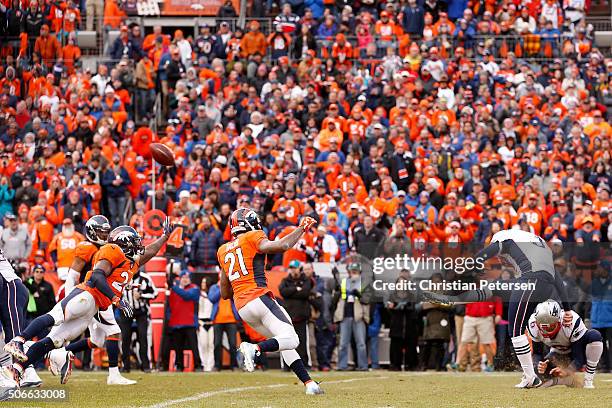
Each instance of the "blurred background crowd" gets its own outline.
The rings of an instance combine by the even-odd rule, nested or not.
[[[502,301],[449,308],[416,302],[407,292],[376,300],[363,295],[362,266],[375,257],[400,253],[420,254],[438,245],[484,244],[500,229],[521,228],[542,236],[551,245],[579,245],[581,249],[558,253],[558,266],[574,293],[577,310],[612,342],[612,279],[610,268],[612,72],[610,49],[594,43],[594,28],[588,21],[590,0],[509,1],[328,1],[248,2],[244,15],[231,0],[223,3],[212,22],[189,28],[145,27],[130,17],[134,2],[100,1],[1,0],[0,9],[1,56],[0,71],[0,247],[19,270],[31,291],[29,318],[47,312],[55,303],[86,220],[93,214],[106,214],[113,225],[131,224],[148,239],[155,234],[155,209],[171,215],[182,227],[165,249],[173,272],[156,282],[144,272],[127,296],[137,309],[136,319],[124,322],[124,367],[129,370],[132,351],[143,369],[149,370],[151,300],[165,300],[161,369],[171,368],[170,350],[191,349],[194,366],[210,370],[235,365],[233,353],[224,356],[223,347],[235,350],[236,337],[256,339],[258,334],[241,324],[231,304],[219,298],[216,250],[231,237],[227,225],[232,210],[242,205],[256,209],[271,240],[289,233],[303,215],[316,217],[319,227],[288,252],[268,259],[268,268],[281,274],[276,291],[282,297],[302,340],[300,353],[313,367],[347,369],[351,359],[356,369],[378,368],[381,360],[392,369],[443,368],[472,369],[489,369],[509,367],[511,359],[504,329],[506,308]],[[173,148],[177,164],[169,169],[153,164],[148,145],[157,140]],[[84,31],[100,33],[104,55],[89,55],[78,46]],[[338,262],[349,272],[329,278],[316,277],[315,265]],[[380,338],[391,339],[384,356],[378,354]],[[602,361],[603,370],[612,368],[609,353]],[[132,330],[140,346],[131,348]],[[397,279],[411,279],[404,271]]]

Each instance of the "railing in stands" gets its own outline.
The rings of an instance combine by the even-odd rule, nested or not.
[[[593,26],[594,31],[612,31],[612,20],[610,16],[606,17],[602,17],[596,16],[598,17],[592,17],[588,18],[587,22]]]
[[[469,59],[477,55],[479,51],[479,44],[483,43],[496,59],[503,58],[507,52],[520,52],[521,57],[532,59],[547,59],[563,57],[561,52],[564,41],[571,38],[569,34],[564,34],[560,36],[544,38],[540,36],[532,35],[528,36],[516,35],[475,36],[468,40],[458,41],[451,37],[446,40],[437,37],[430,41],[425,41],[421,39],[408,39],[403,42],[396,40],[382,40],[379,36],[375,36],[369,44],[374,44],[377,52],[368,54],[367,51],[368,45],[359,45],[358,37],[350,36],[345,38],[352,45],[355,56],[351,59],[358,61],[366,58],[373,59],[385,57],[388,47],[397,50],[402,47],[405,53],[408,49],[409,45],[413,40],[420,46],[424,45],[429,49],[435,46],[448,57],[453,57],[457,48],[462,47],[465,51],[465,56]],[[316,38],[317,46],[317,56],[323,58],[332,55],[332,49],[335,42],[335,37],[322,38]],[[550,42],[550,47],[546,46]]]

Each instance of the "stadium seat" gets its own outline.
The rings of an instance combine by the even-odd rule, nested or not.
[[[611,48],[612,46],[612,31],[596,31],[595,34],[595,43],[598,47],[603,48]]]
[[[94,31],[77,31],[77,43],[81,49],[93,48],[97,48],[97,33]]]

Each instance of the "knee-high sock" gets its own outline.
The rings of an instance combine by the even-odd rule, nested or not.
[[[528,378],[532,378],[536,376],[534,369],[532,356],[531,353],[531,348],[526,335],[521,335],[516,337],[512,337],[512,341],[515,352],[520,363],[524,373]]]
[[[48,314],[45,314],[38,317],[31,322],[23,331],[20,335],[22,337],[27,341],[39,335],[43,331],[49,327],[54,325],[55,322],[52,316]]]
[[[85,338],[71,343],[65,347],[66,350],[71,352],[76,353],[96,348],[94,344],[92,343],[91,342],[89,338]]]
[[[108,337],[105,344],[107,352],[108,357],[109,369],[113,367],[118,367],[119,349],[119,339],[115,337]]]
[[[586,369],[584,379],[588,381],[592,381],[594,377],[597,366],[600,358],[603,352],[603,342],[598,341],[587,344],[585,349],[586,359]]]
[[[304,384],[312,380],[308,373],[301,359],[298,359],[289,365],[292,370],[296,375]]]
[[[22,368],[22,372],[29,364],[34,364],[41,359],[50,351],[56,348],[53,342],[49,337],[45,337],[45,338],[31,345],[26,353],[27,359],[25,362],[16,362]]]
[[[270,338],[270,339],[265,340],[257,344],[258,347],[261,352],[267,352],[278,351],[279,349],[279,345],[278,341],[274,338]]]

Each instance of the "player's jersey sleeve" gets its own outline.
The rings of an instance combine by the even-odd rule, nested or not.
[[[568,337],[572,343],[577,341],[581,339],[583,335],[587,332],[587,328],[584,323],[582,319],[576,312],[572,311],[572,323],[569,328],[565,328],[563,329],[569,331]]]
[[[95,245],[87,241],[83,241],[76,245],[75,256],[81,259],[86,263],[90,263],[92,261],[93,257],[97,251],[97,249]]]
[[[535,314],[532,314],[529,320],[527,327],[528,332],[533,341],[538,342],[543,342],[543,339],[540,332],[535,319]]]
[[[265,232],[261,230],[256,230],[258,231],[254,231],[247,233],[249,234],[247,238],[248,242],[252,249],[255,253],[261,253],[260,249],[259,251],[259,246],[261,242],[265,239],[267,239]]]

